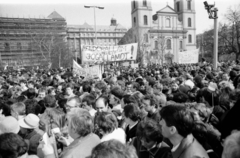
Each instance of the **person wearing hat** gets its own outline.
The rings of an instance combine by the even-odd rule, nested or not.
[[[30,113],[24,118],[19,120],[18,123],[20,127],[20,133],[19,133],[29,144],[29,149],[28,153],[36,155],[37,153],[37,148],[39,144],[39,142],[42,137],[44,133],[43,131],[39,129],[39,124],[40,120],[38,116]]]
[[[0,134],[7,133],[13,133],[17,134],[20,130],[20,127],[17,120],[13,117],[12,116],[8,116],[4,118],[2,118],[4,119],[0,121]]]

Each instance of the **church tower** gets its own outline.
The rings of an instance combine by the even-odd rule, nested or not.
[[[174,8],[175,10],[178,14],[178,18],[181,23],[182,21],[183,28],[184,30],[188,31],[186,37],[186,50],[191,50],[196,49],[196,17],[195,4],[195,0],[174,0]]]
[[[131,5],[132,26],[135,36],[135,42],[140,42],[140,37],[142,40],[142,36],[147,42],[149,38],[147,34],[148,30],[151,28],[152,24],[152,12],[151,1],[149,0],[132,0]]]

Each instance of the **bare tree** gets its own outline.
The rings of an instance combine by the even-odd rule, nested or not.
[[[224,38],[225,41],[228,46],[228,48],[236,54],[236,58],[237,60],[240,54],[240,3],[239,5],[234,7],[235,8],[229,7],[226,14],[225,15],[226,21],[227,19],[228,24],[224,26],[222,30],[222,34],[221,37]]]

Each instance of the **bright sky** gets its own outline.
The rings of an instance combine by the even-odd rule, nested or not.
[[[119,23],[127,28],[131,28],[131,0],[68,0],[38,0],[38,3],[34,0],[0,0],[0,17],[22,17],[26,18],[29,17],[33,18],[46,17],[51,14],[55,10],[66,19],[68,25],[74,24],[77,25],[84,24],[82,23],[86,22],[91,25],[95,24],[94,23],[94,14],[93,9],[84,8],[84,5],[92,5],[103,6],[105,10],[96,9],[96,21],[97,25],[110,25],[110,20],[113,16],[117,19],[117,23]],[[195,0],[196,6],[196,14],[197,34],[198,34],[213,27],[213,20],[208,19],[208,15],[203,3],[206,0]],[[240,4],[240,1],[236,0],[216,0],[216,6],[219,10],[219,21],[223,21],[224,15],[229,7],[231,6],[233,7]],[[159,10],[163,8],[168,4],[173,8],[174,0],[152,0],[152,6],[153,10],[152,14],[154,14]],[[213,4],[215,0],[207,0],[209,4]]]

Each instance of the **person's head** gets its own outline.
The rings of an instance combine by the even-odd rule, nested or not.
[[[107,87],[106,83],[102,81],[98,81],[94,86],[93,88],[95,92],[97,95],[98,96],[99,96],[104,93],[107,89]]]
[[[132,82],[127,82],[126,85],[126,90],[127,92],[131,92],[133,87]]]
[[[109,107],[108,102],[108,98],[105,96],[101,96],[96,100],[95,104],[96,110],[99,112],[103,112],[104,110],[104,112],[108,111]]]
[[[171,88],[173,91],[177,91],[179,87],[176,81],[175,81],[171,83]]]
[[[238,131],[233,133],[225,139],[224,145],[224,149],[222,154],[222,158],[239,158],[240,156],[240,132]]]
[[[70,109],[80,107],[81,103],[81,101],[79,97],[78,96],[74,96],[74,97],[69,98],[66,103],[66,108],[68,112]]]
[[[13,133],[5,133],[0,135],[0,158],[18,158],[22,156],[27,153],[28,149],[28,145],[27,144],[22,137],[17,134]]]
[[[113,113],[109,112],[100,112],[102,113],[97,113],[94,119],[95,129],[96,130],[102,135],[106,135],[105,134],[113,132],[118,126],[118,122],[116,117]]]
[[[2,120],[0,122],[0,134],[7,133],[16,133],[16,134],[20,131],[20,127],[18,123],[17,119],[11,116],[8,116],[6,117]]]
[[[42,100],[45,98],[46,94],[46,89],[44,88],[40,88],[38,91],[38,98]]]
[[[29,81],[27,85],[29,89],[30,88],[34,88],[35,86],[33,81]]]
[[[15,103],[10,106],[12,110],[12,112],[16,113],[18,115],[16,116],[21,115],[25,115],[26,113],[26,108],[25,104],[21,102],[16,102],[18,103]]]
[[[127,123],[128,125],[131,121],[134,122],[138,121],[140,117],[140,113],[139,106],[138,108],[135,104],[131,103],[133,104],[129,104],[124,107],[124,111],[123,113],[126,124]]]
[[[138,124],[137,131],[137,135],[140,140],[141,140],[141,144],[148,149],[150,149],[157,143],[158,143],[162,142],[163,138],[162,133],[161,135],[161,130],[160,126],[157,122],[152,119],[146,119],[142,121]]]
[[[21,87],[25,87],[27,83],[26,80],[20,80],[20,82],[19,82]]]
[[[49,90],[48,88],[48,95],[55,96],[56,94],[55,89],[54,88],[50,88]]]
[[[142,101],[142,105],[146,112],[147,111],[148,113],[155,112],[155,110],[159,108],[159,105],[157,100],[155,96],[153,95],[146,95],[142,98],[141,103]]]
[[[120,104],[120,102],[123,97],[123,92],[120,87],[113,87],[110,92],[109,101],[110,104],[114,106],[118,104]]]
[[[158,82],[154,84],[153,87],[153,92],[155,93],[162,92],[163,88],[163,85],[160,83]]]
[[[132,146],[125,145],[118,141],[113,139],[114,140],[105,141],[97,145],[92,151],[91,158],[136,158],[138,157],[135,150]]]
[[[90,83],[86,83],[82,85],[82,90],[83,92],[87,92],[90,93],[91,92],[91,88],[92,88]]]
[[[222,74],[222,80],[225,81],[229,81],[230,78],[228,74],[227,73],[223,73],[225,74]]]
[[[169,105],[164,107],[163,107],[160,112],[161,119],[160,123],[162,131],[163,136],[170,139],[170,141],[172,137],[174,139],[175,136],[180,136],[184,138],[191,133],[194,125],[194,117],[193,113],[189,110],[182,106]]]
[[[18,121],[20,128],[20,133],[21,135],[25,135],[29,133],[35,129],[39,128],[39,124],[40,120],[38,116],[34,114],[28,114],[27,116],[19,120]]]
[[[78,108],[74,108],[74,109],[70,111],[67,115],[68,121],[68,131],[70,136],[74,139],[76,139],[80,137],[84,137],[91,133],[92,133],[94,127],[92,117],[88,111],[84,109]]]
[[[65,89],[65,93],[70,96],[71,94],[72,96],[74,88],[73,84],[70,83],[66,85]]]
[[[66,114],[60,109],[54,108],[48,108],[47,110],[46,108],[45,114],[46,112],[47,116],[46,118],[41,118],[41,122],[43,120],[48,122],[45,123],[49,123],[47,124],[51,125],[51,128],[59,128],[61,130],[63,128],[64,128],[66,121],[65,123],[66,118]],[[46,120],[43,119],[48,119]]]
[[[47,95],[44,99],[45,105],[45,107],[51,108],[55,108],[57,106],[56,101],[56,100],[55,96],[51,95]]]
[[[95,97],[93,95],[90,94],[85,96],[84,97],[82,100],[82,103],[81,108],[88,110],[88,111],[92,109],[95,109]]]

